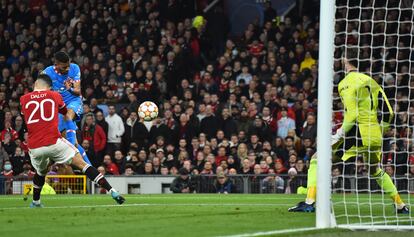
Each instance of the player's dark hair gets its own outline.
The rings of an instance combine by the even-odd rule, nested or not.
[[[347,62],[353,66],[358,68],[358,49],[354,47],[349,47],[346,49],[346,53],[345,56],[347,60]]]
[[[70,59],[69,55],[66,52],[60,51],[56,53],[55,53],[54,57],[56,61],[57,60],[58,62],[67,63],[68,63]]]
[[[41,81],[49,87],[51,88],[53,84],[51,78],[46,74],[41,74],[37,77],[38,78],[36,79]]]

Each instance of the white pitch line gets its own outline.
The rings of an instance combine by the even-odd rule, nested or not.
[[[203,203],[205,204],[194,204],[174,203],[164,204],[144,203],[135,203],[131,204],[124,204],[120,205],[114,204],[92,205],[72,206],[47,206],[40,209],[57,209],[78,208],[93,208],[114,207],[121,207],[142,206],[288,206],[291,204],[264,204],[250,203],[252,204],[246,203],[234,203],[212,204],[214,203],[209,204]],[[26,209],[30,209],[27,207],[6,207],[4,208],[0,208],[0,210],[11,210]]]
[[[262,236],[273,235],[291,233],[302,232],[316,230],[319,228],[313,227],[309,227],[307,228],[289,229],[276,230],[270,231],[259,232],[251,233],[239,234],[235,235],[223,236],[221,237],[247,237]]]
[[[195,195],[182,196],[180,195],[175,195],[159,197],[155,196],[142,196],[136,195],[138,196],[126,196],[125,199],[172,199],[170,200],[177,199],[181,199],[185,200],[189,199],[193,200],[202,199],[210,199],[214,198],[221,199],[221,197],[212,195],[208,197],[198,197]],[[72,196],[66,196],[64,195],[56,197],[45,195],[43,199],[52,200],[63,200],[67,199],[69,200],[78,199],[82,199],[84,200],[90,197],[93,197],[93,199],[106,199],[109,197],[105,195],[88,195],[80,196],[82,195]],[[260,197],[238,196],[237,198],[255,200],[301,200],[305,198],[303,197]],[[0,201],[5,200],[18,200],[23,198],[22,196],[0,197]],[[227,195],[222,197],[222,200],[231,199],[237,196]]]
[[[179,195],[172,194],[169,196],[145,195],[126,196],[126,199],[181,199],[185,200],[189,199],[193,200],[202,199],[208,199],[215,198],[223,200],[229,200],[227,199],[237,198],[255,200],[304,200],[305,196],[301,197],[284,197],[280,196],[268,197],[270,196],[264,197],[256,197],[258,196],[252,197],[247,195],[245,196],[241,195],[235,196],[231,195],[222,195],[222,196],[215,194],[210,195],[212,196],[207,196],[187,195]],[[71,199],[69,200],[78,199],[86,199],[90,197],[94,199],[106,199],[109,197],[106,195],[61,195],[57,196],[49,195],[45,195],[43,199],[52,200],[60,200]],[[23,196],[0,196],[0,201],[5,200],[18,200],[23,198]],[[365,200],[382,201],[383,199],[379,197],[374,198],[364,197],[359,197],[359,200]],[[342,204],[342,201],[337,201],[336,202],[334,198],[334,203]],[[352,200],[357,198],[351,197],[347,197]]]

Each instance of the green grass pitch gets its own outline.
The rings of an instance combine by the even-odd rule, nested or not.
[[[287,208],[304,199],[302,195],[280,195],[272,194],[244,195],[188,194],[186,195],[126,195],[127,202],[123,206],[116,205],[109,195],[99,195],[45,196],[41,198],[46,208],[40,209],[28,209],[29,201],[24,202],[22,196],[0,196],[0,236],[67,236],[74,237],[112,236],[116,237],[127,236],[227,236],[231,235],[246,236],[257,236],[250,234],[279,230],[315,227],[315,215],[308,213],[287,213]],[[267,235],[268,236],[328,236],[401,237],[414,236],[414,232],[353,232],[342,229],[332,229],[322,231],[318,230]],[[380,203],[382,196],[354,195],[345,195],[347,202],[365,202],[369,200]],[[368,214],[373,210],[369,208],[359,208],[355,205],[349,205],[346,212],[350,215],[361,213],[360,217]],[[393,218],[393,212],[390,202],[386,198],[387,205],[378,206],[378,210],[374,210],[373,214],[380,215],[384,212]],[[337,214],[346,210],[341,206],[344,196],[337,194],[334,198]],[[367,221],[353,217],[351,221]]]

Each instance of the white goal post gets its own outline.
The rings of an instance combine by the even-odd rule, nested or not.
[[[318,116],[317,125],[317,151],[318,155],[317,172],[317,189],[316,212],[316,228],[328,228],[334,226],[331,222],[331,156],[332,152],[331,143],[332,111],[333,92],[334,62],[334,39],[335,33],[334,29],[335,21],[335,1],[331,0],[321,0],[320,9],[320,22],[319,45],[319,59],[318,63],[319,67],[318,82],[318,108],[317,112]]]
[[[414,0],[320,0],[319,39],[319,52],[317,144],[318,161],[317,172],[316,228],[329,228],[336,227],[353,229],[388,230],[414,230],[414,154],[413,150],[414,136],[414,97],[414,12]],[[358,49],[357,71],[370,76],[382,87],[389,100],[395,114],[388,131],[383,130],[383,143],[378,167],[390,176],[406,205],[412,210],[407,214],[397,213],[395,205],[387,193],[382,190],[376,182],[378,176],[371,176],[369,158],[375,152],[357,153],[356,158],[332,164],[331,137],[334,117],[342,112],[343,108],[336,89],[340,80],[344,78],[345,72],[340,60],[346,48]],[[386,116],[384,98],[378,98],[378,123]],[[356,142],[360,138],[357,131],[354,137]]]

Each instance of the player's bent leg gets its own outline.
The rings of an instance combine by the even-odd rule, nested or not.
[[[90,165],[85,162],[79,153],[76,153],[76,154],[72,160],[72,165],[80,169],[89,179],[98,184],[109,192],[114,200],[119,204],[125,203],[125,199],[114,189],[112,187],[107,181],[105,178],[97,169]]]
[[[384,192],[390,196],[394,203],[398,213],[404,214],[408,214],[409,210],[405,203],[402,200],[400,196],[396,187],[391,178],[384,170],[379,167],[379,163],[382,153],[379,151],[375,151],[373,152],[369,152],[366,154],[369,160],[370,166],[370,173],[371,177],[375,179],[377,183],[384,191]]]
[[[71,144],[75,145],[76,143],[76,133],[77,127],[74,121],[72,120],[67,120],[65,121],[66,133],[66,138]]]
[[[76,144],[76,146],[78,149],[84,161],[88,164],[92,166],[92,164],[89,159],[84,149],[80,144]]]
[[[66,139],[78,148],[79,151],[84,160],[87,164],[91,165],[91,163],[83,147],[80,146],[77,142],[76,136],[76,132],[78,128],[74,120],[78,115],[74,112],[75,109],[80,112],[79,107],[77,110],[78,105],[75,103],[69,105],[69,107],[66,116],[66,120],[62,123],[65,123],[64,128],[65,126],[66,135]]]

